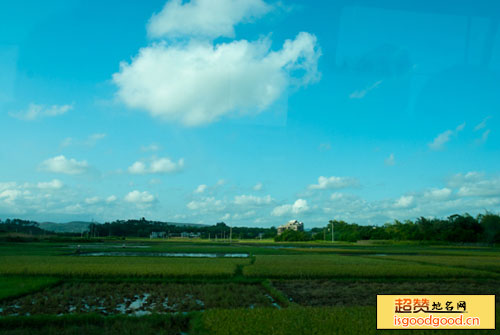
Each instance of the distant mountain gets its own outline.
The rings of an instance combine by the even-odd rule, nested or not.
[[[71,222],[63,223],[45,222],[39,223],[39,227],[45,230],[60,233],[80,233],[83,231],[87,231],[89,225],[93,222],[77,221],[73,221]],[[202,227],[207,226],[203,224],[189,223],[167,222],[169,225],[173,225],[183,227]],[[97,221],[93,223],[99,224]]]
[[[39,227],[45,230],[60,233],[80,233],[83,231],[87,231],[89,225],[93,222],[77,221],[73,221],[71,222],[63,223],[45,222],[39,223]]]

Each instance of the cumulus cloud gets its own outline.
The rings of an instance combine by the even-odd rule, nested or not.
[[[431,150],[440,150],[444,149],[444,145],[448,142],[449,142],[452,136],[457,134],[464,129],[465,125],[465,123],[462,124],[458,126],[457,126],[455,130],[447,130],[435,137],[433,141],[430,143],[428,145]]]
[[[112,203],[116,201],[117,199],[118,198],[114,195],[110,195],[112,196],[107,197],[105,201],[108,203]]]
[[[169,158],[163,157],[165,158],[152,158],[148,166],[146,163],[139,161],[134,162],[128,169],[129,173],[134,174],[156,174],[173,173],[178,172],[182,170],[184,166],[184,159],[182,158],[175,162]]]
[[[53,181],[45,182],[41,182],[37,183],[37,187],[40,189],[46,189],[44,190],[51,189],[60,189],[63,187],[63,183],[60,180],[56,179],[51,180]]]
[[[414,200],[414,196],[409,195],[407,196],[402,196],[398,199],[395,201],[394,206],[396,208],[407,208],[411,206],[413,204]]]
[[[82,161],[78,161],[72,158],[68,160],[64,155],[60,155],[46,160],[41,164],[41,168],[49,172],[65,174],[74,175],[81,174],[85,173],[89,171],[89,167],[88,163],[84,160]]]
[[[275,207],[271,213],[274,216],[282,216],[290,214],[300,214],[309,211],[309,206],[307,202],[307,200],[302,199],[298,199],[292,204],[286,204],[279,206]]]
[[[120,72],[113,74],[113,81],[118,88],[117,97],[129,107],[147,111],[153,116],[168,121],[178,122],[188,126],[198,126],[217,121],[223,117],[238,116],[248,114],[255,115],[267,109],[287,92],[288,87],[298,87],[320,80],[317,65],[321,53],[315,36],[306,32],[301,32],[292,40],[286,40],[280,50],[271,50],[271,42],[269,38],[262,38],[256,41],[236,40],[230,42],[215,44],[209,39],[200,39],[198,35],[219,36],[233,36],[233,24],[267,12],[270,7],[260,0],[241,0],[237,1],[221,0],[200,0],[182,4],[182,1],[169,1],[160,13],[153,16],[148,26],[149,35],[160,37],[182,35],[183,41],[159,41],[139,50],[138,55],[129,63],[123,61],[120,65]]]
[[[312,190],[319,189],[337,189],[350,187],[354,187],[360,185],[357,179],[350,177],[340,177],[334,176],[328,177],[320,176],[318,179],[318,184],[311,184],[308,188]]]
[[[205,192],[206,188],[207,190],[207,185],[203,184],[199,185],[195,190],[194,193],[201,193]]]
[[[234,26],[241,22],[245,22],[260,17],[270,11],[272,7],[261,0],[194,0],[184,3],[180,0],[169,0],[159,13],[153,15],[150,20],[147,27],[148,35],[154,38],[164,37],[195,36],[213,38],[222,36],[229,37],[234,37]]]
[[[156,199],[153,195],[146,191],[141,192],[137,190],[135,190],[130,192],[125,196],[124,200],[127,202],[132,203],[139,207],[147,207],[149,206],[156,201]]]
[[[500,177],[488,177],[483,173],[473,171],[465,174],[456,174],[450,179],[449,184],[452,187],[458,188],[457,195],[463,197],[477,197],[500,196]]]
[[[201,200],[196,201],[192,201],[190,202],[186,205],[188,209],[195,211],[199,211],[203,213],[210,211],[220,211],[224,209],[225,207],[224,203],[220,200],[216,199],[213,197],[206,197]]]
[[[98,203],[100,200],[100,198],[96,196],[88,198],[85,199],[85,203],[91,205]]]
[[[452,190],[446,187],[439,189],[432,189],[425,192],[424,195],[425,198],[437,200],[441,200],[449,198],[452,193]]]
[[[259,182],[253,186],[253,190],[255,191],[259,191],[263,189],[263,184],[260,182]]]
[[[73,109],[73,105],[54,105],[48,106],[32,103],[31,103],[26,110],[15,113],[10,113],[11,116],[22,120],[31,121],[42,118],[49,117],[53,117],[61,115]]]
[[[237,205],[255,206],[271,204],[273,201],[272,196],[268,195],[261,197],[250,195],[239,195],[234,197],[234,203]]]

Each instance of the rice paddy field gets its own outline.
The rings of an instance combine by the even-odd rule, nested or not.
[[[456,331],[452,334],[497,334],[499,329],[500,293],[500,250],[494,247],[399,244],[361,244],[283,243],[240,241],[229,243],[185,240],[169,241],[128,240],[114,241],[104,239],[81,244],[40,242],[0,243],[0,334],[272,334],[439,334],[448,332],[440,330],[412,331],[381,331],[376,329],[376,294],[496,294],[496,330]]]

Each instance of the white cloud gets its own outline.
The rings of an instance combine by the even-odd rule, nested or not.
[[[285,41],[281,50],[270,51],[271,42],[267,39],[261,39],[255,42],[241,40],[213,45],[209,42],[193,40],[184,44],[169,44],[161,42],[142,48],[130,64],[122,62],[118,73],[113,74],[113,81],[118,87],[117,95],[128,107],[146,110],[154,117],[169,121],[179,122],[187,126],[197,126],[214,122],[225,116],[234,116],[259,113],[271,106],[291,86],[305,85],[319,79],[317,64],[320,53],[315,36],[305,32],[300,32],[295,39]],[[292,72],[304,74],[299,78],[291,77]]]
[[[65,138],[61,143],[62,148],[63,147],[67,147],[73,145],[77,145],[91,147],[95,146],[96,144],[107,136],[107,134],[103,133],[96,133],[90,135],[84,140],[78,140],[71,137],[69,137]]]
[[[73,109],[73,105],[54,105],[48,106],[37,104],[32,103],[28,106],[27,110],[16,113],[10,113],[10,115],[14,117],[22,120],[31,121],[42,118],[47,117],[52,117],[64,114],[69,111]]]
[[[492,117],[490,116],[489,116],[484,119],[478,124],[474,127],[474,131],[478,131],[485,128],[488,120]]]
[[[150,162],[149,167],[144,163],[140,161],[134,162],[128,169],[129,173],[134,174],[156,174],[171,173],[178,172],[182,170],[184,166],[184,159],[182,158],[175,162],[170,159],[171,158],[152,158]]]
[[[389,166],[391,166],[395,165],[395,158],[393,153],[391,153],[388,158],[385,159],[385,164]]]
[[[359,182],[355,178],[349,177],[340,177],[334,176],[328,177],[320,176],[318,179],[318,184],[309,185],[308,189],[338,189],[342,188],[358,186]]]
[[[270,11],[272,7],[261,0],[194,0],[184,3],[180,0],[172,0],[167,2],[161,12],[153,15],[150,20],[147,27],[148,35],[154,38],[165,37],[194,36],[214,38],[222,36],[229,37],[234,37],[234,26],[241,22],[245,22],[260,17]]]
[[[424,193],[424,197],[432,200],[441,200],[449,198],[452,193],[452,190],[446,187],[445,188],[437,189],[432,189]]]
[[[446,130],[446,131],[438,135],[432,142],[428,144],[430,149],[435,150],[439,150],[443,149],[445,143],[446,144],[450,139],[451,135],[453,135],[453,131],[451,130]]]
[[[349,98],[354,99],[360,99],[365,97],[367,93],[377,88],[382,82],[382,80],[379,80],[370,85],[364,89],[360,90],[357,90],[353,92],[349,95]]]
[[[22,196],[23,192],[19,190],[8,189],[1,192],[0,193],[0,198],[8,204],[13,204],[13,203],[18,197]]]
[[[263,184],[260,182],[257,183],[257,184],[253,186],[253,190],[255,191],[259,191],[263,189]]]
[[[476,144],[481,144],[486,142],[489,136],[490,132],[490,130],[488,129],[486,130],[482,133],[482,134],[481,138],[480,138],[476,140]]]
[[[205,192],[206,188],[207,190],[207,185],[203,184],[202,184],[198,186],[194,192],[195,193],[201,193]]]
[[[99,141],[103,139],[108,135],[104,133],[94,133],[96,134],[91,134],[88,138],[86,142],[87,145],[89,146],[93,146]]]
[[[156,151],[160,150],[160,146],[156,144],[152,143],[154,144],[151,144],[147,146],[143,146],[141,147],[141,151],[147,152],[150,151]]]
[[[450,186],[458,188],[457,195],[461,197],[479,197],[500,196],[500,177],[494,177],[488,178],[482,173],[472,171],[465,174],[457,174],[450,179],[449,184]]]
[[[331,200],[339,200],[344,198],[344,195],[342,193],[334,192],[336,193],[332,193],[330,197]]]
[[[60,180],[56,179],[51,180],[53,181],[45,182],[41,182],[37,183],[37,187],[41,189],[60,189],[63,187],[63,183]]]
[[[413,204],[414,200],[414,196],[408,195],[410,196],[402,196],[398,199],[395,201],[394,206],[396,208],[407,208],[411,206]]]
[[[132,203],[138,206],[139,207],[147,207],[151,205],[152,203],[156,201],[156,199],[153,195],[146,191],[141,192],[137,190],[135,190],[130,192],[125,196],[124,200],[127,202]]]
[[[271,214],[274,216],[281,216],[289,214],[298,214],[306,212],[310,209],[308,205],[307,200],[302,199],[298,199],[292,204],[287,204],[275,207],[272,212]]]
[[[88,198],[85,199],[85,203],[91,205],[98,203],[100,200],[100,198],[96,196]]]
[[[146,166],[144,163],[137,161],[138,162],[134,162],[128,169],[129,173],[134,174],[142,174],[146,173]]]
[[[55,173],[59,173],[73,175],[82,174],[88,171],[89,167],[88,163],[84,160],[82,161],[78,161],[74,159],[67,159],[64,155],[60,155],[46,160],[41,164],[42,168],[47,171]]]
[[[182,158],[177,161],[179,162],[174,162],[172,161],[168,158],[157,158],[159,159],[154,159],[151,163],[150,168],[150,172],[153,173],[171,173],[179,171],[184,167],[184,159]]]
[[[261,197],[250,195],[239,195],[234,197],[234,203],[237,205],[242,205],[251,206],[251,205],[255,206],[271,204],[273,201],[272,196],[268,195]]]
[[[114,195],[110,195],[112,196],[107,197],[105,201],[108,203],[112,203],[116,201],[117,199],[118,198]]]
[[[197,210],[201,212],[202,213],[209,211],[215,211],[217,212],[223,210],[225,207],[224,203],[220,200],[216,199],[213,197],[207,197],[203,199],[198,201],[192,201],[187,204],[187,208],[191,210]]]
[[[463,123],[456,127],[455,131],[451,130],[447,130],[440,134],[430,143],[428,145],[431,150],[440,150],[444,149],[444,145],[451,140],[451,136],[456,135],[465,128],[466,123]]]

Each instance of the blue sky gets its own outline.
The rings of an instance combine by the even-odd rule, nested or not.
[[[65,1],[22,1],[0,4],[0,218],[17,217],[43,221],[94,220],[100,221],[143,217],[156,220],[213,224],[222,220],[231,225],[275,226],[296,218],[310,227],[325,225],[331,218],[366,224],[381,224],[396,219],[413,219],[419,216],[443,217],[455,213],[500,212],[500,33],[498,28],[500,5],[494,1],[463,2],[439,1],[320,1],[208,0],[188,1]]]

